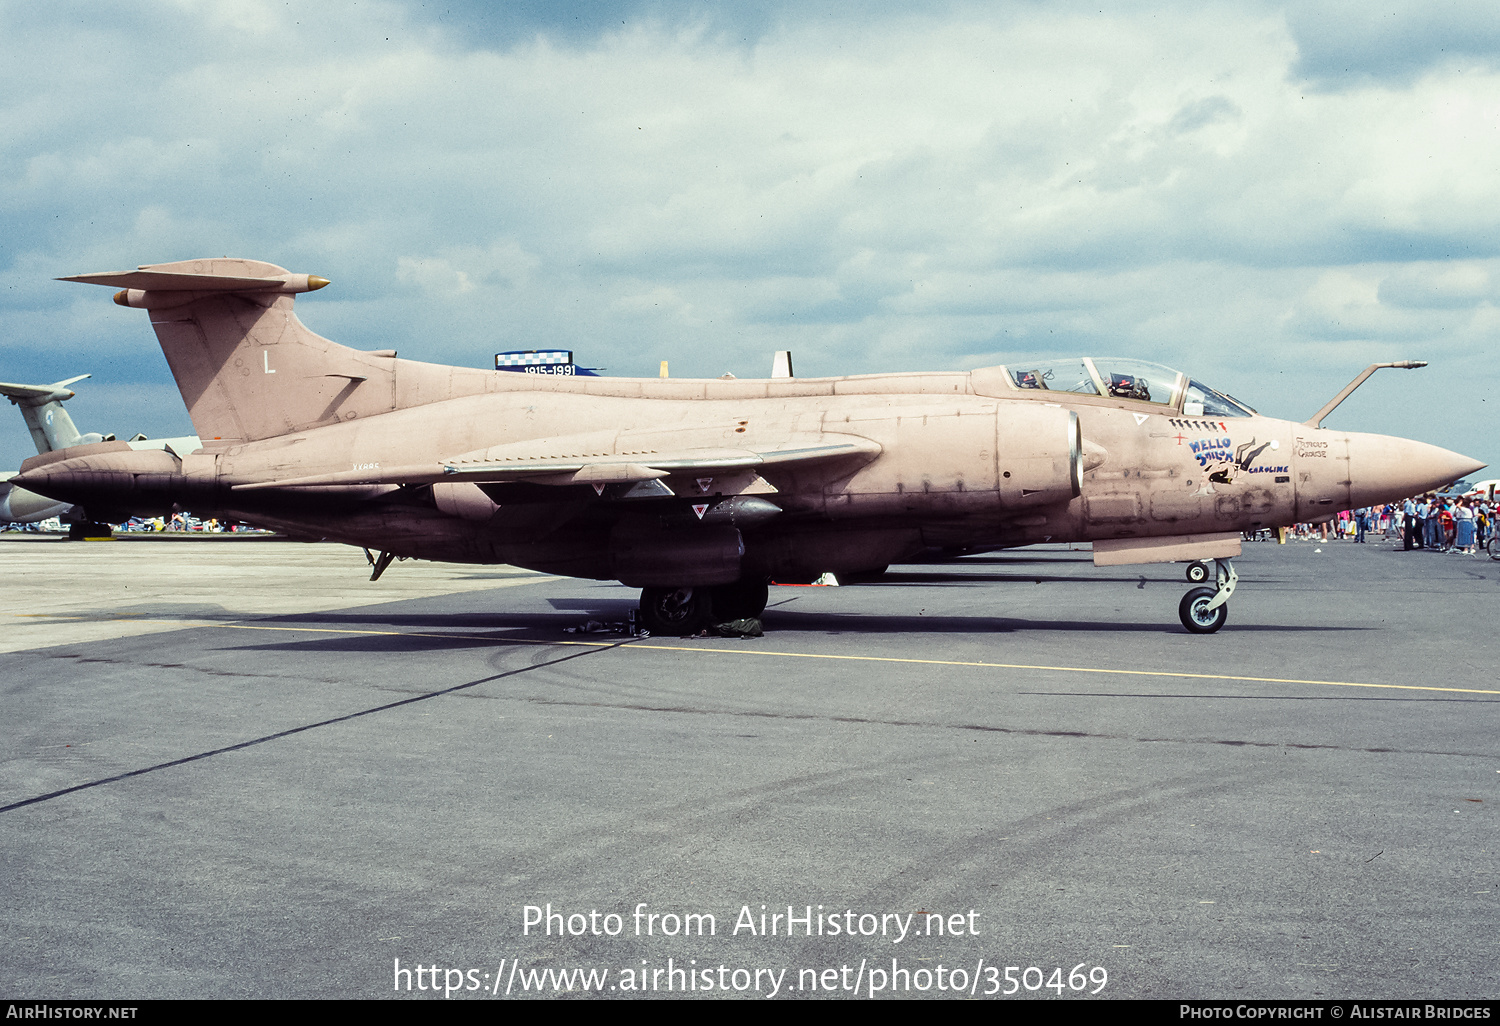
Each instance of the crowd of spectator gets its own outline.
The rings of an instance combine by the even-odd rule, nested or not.
[[[201,519],[187,513],[180,512],[167,517],[136,517],[119,524],[110,525],[115,532],[132,533],[171,533],[190,532],[213,533],[235,533],[258,530],[244,523],[224,521],[214,518]],[[57,533],[67,531],[69,525],[56,517],[37,522],[0,524],[0,530],[39,533]]]
[[[1315,538],[1320,540],[1339,539],[1363,544],[1371,533],[1401,542],[1406,551],[1420,549],[1438,552],[1473,555],[1483,553],[1494,534],[1494,520],[1500,502],[1481,497],[1428,495],[1407,498],[1402,502],[1340,512],[1333,520],[1319,525],[1299,524],[1288,530],[1288,536],[1297,539]]]

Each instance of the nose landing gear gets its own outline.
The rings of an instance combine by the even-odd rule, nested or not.
[[[1235,588],[1238,576],[1232,565],[1232,559],[1215,559],[1217,587],[1213,588],[1195,588],[1186,593],[1179,605],[1179,617],[1185,628],[1192,633],[1205,634],[1217,632],[1227,621],[1227,602]]]

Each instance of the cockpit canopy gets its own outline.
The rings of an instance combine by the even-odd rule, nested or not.
[[[1021,390],[1046,390],[1143,402],[1169,408],[1186,416],[1245,417],[1256,415],[1254,410],[1230,397],[1165,366],[1135,359],[1107,357],[1103,358],[1042,358],[1017,361],[988,370],[990,376],[998,370],[1009,388]]]

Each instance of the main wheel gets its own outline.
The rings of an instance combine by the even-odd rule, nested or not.
[[[676,588],[645,588],[642,592],[640,606],[642,625],[653,634],[683,636],[693,634],[707,625],[712,615],[710,598],[711,589],[699,587],[680,587]]]
[[[1208,564],[1202,561],[1195,560],[1188,565],[1185,576],[1188,581],[1192,583],[1202,583],[1210,578],[1210,568]]]
[[[1216,590],[1211,588],[1198,588],[1188,591],[1179,604],[1179,615],[1182,623],[1189,632],[1203,634],[1217,632],[1227,621],[1227,602],[1213,609],[1208,609],[1208,604],[1216,596]]]
[[[763,580],[742,580],[732,584],[711,588],[711,607],[713,620],[720,623],[735,620],[757,617],[764,611],[769,595],[767,583]]]

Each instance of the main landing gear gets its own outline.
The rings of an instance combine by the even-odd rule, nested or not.
[[[682,636],[694,634],[711,624],[756,617],[765,609],[769,595],[767,583],[763,580],[742,580],[733,584],[710,587],[688,586],[673,588],[646,588],[641,591],[640,618],[642,626],[653,634]]]
[[[1185,628],[1192,633],[1205,634],[1217,632],[1227,621],[1227,602],[1235,588],[1238,576],[1232,565],[1232,559],[1215,559],[1217,587],[1213,588],[1204,587],[1191,589],[1179,603],[1179,616]],[[1207,570],[1207,563],[1193,563],[1189,571],[1191,581],[1191,568],[1202,565]]]

